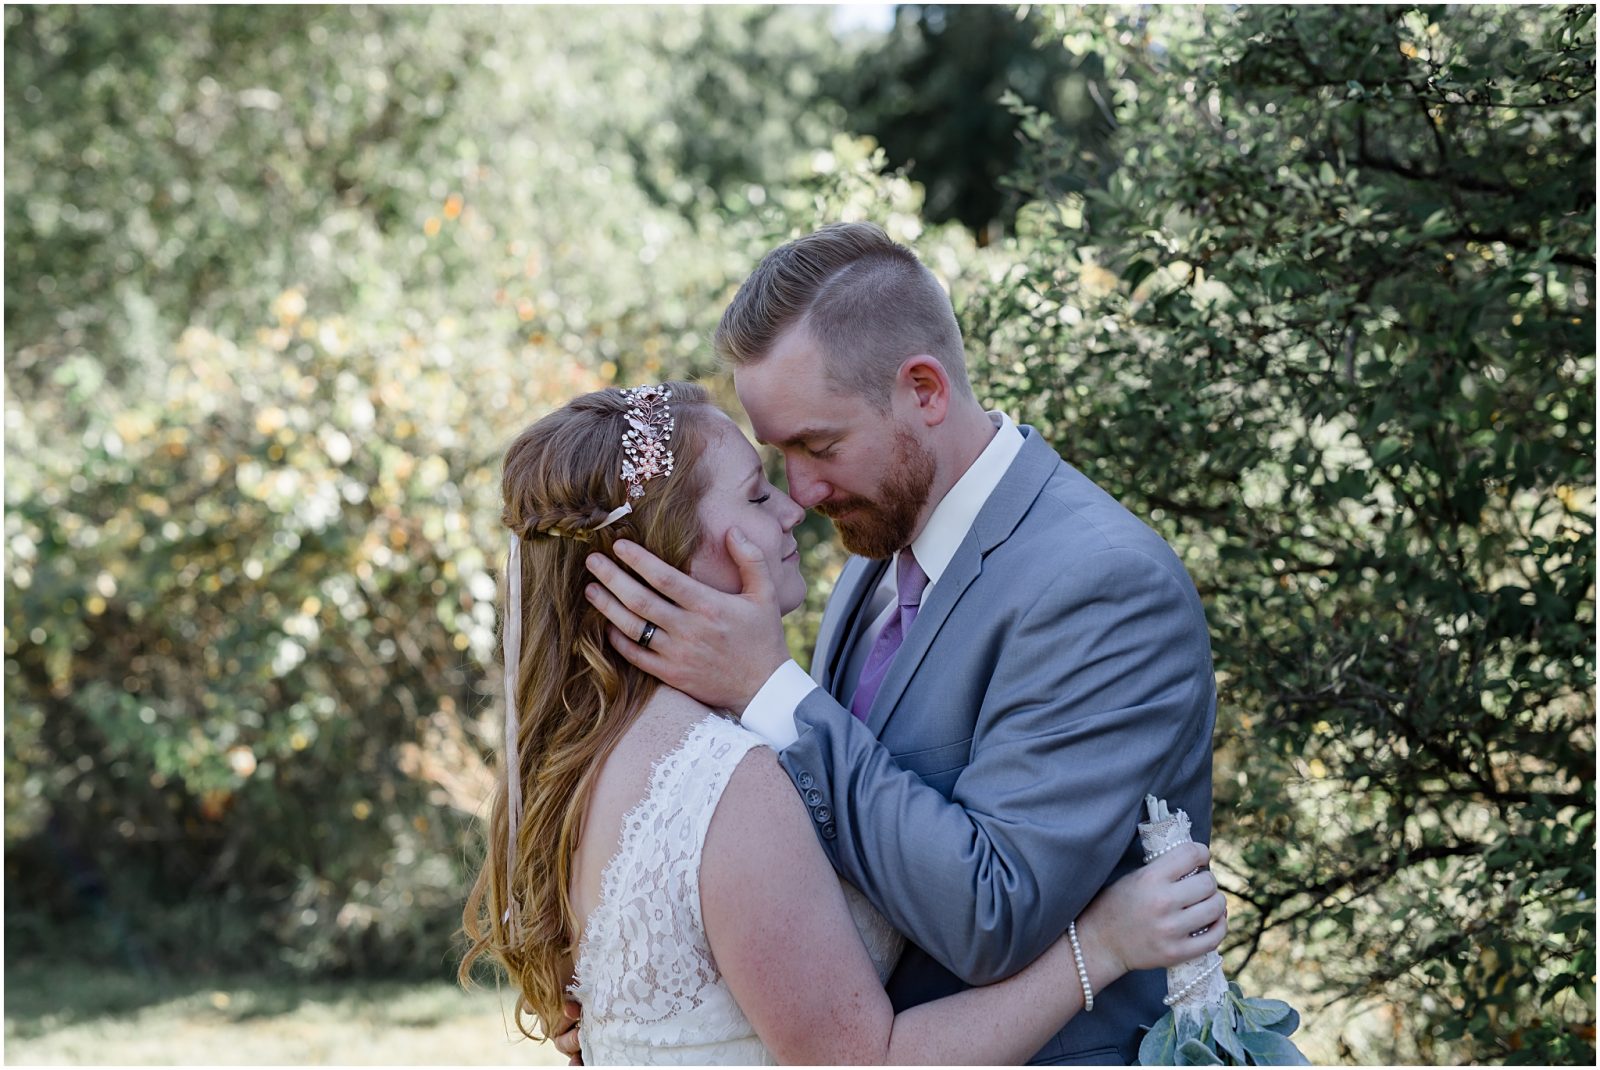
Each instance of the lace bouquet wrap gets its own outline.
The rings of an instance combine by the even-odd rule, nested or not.
[[[1148,1031],[1139,1048],[1140,1065],[1308,1065],[1308,1061],[1289,1037],[1299,1026],[1299,1014],[1281,1000],[1245,998],[1239,986],[1227,981],[1217,951],[1167,969],[1169,1011]],[[1147,864],[1168,851],[1192,840],[1190,819],[1183,810],[1169,811],[1166,802],[1146,795],[1147,820],[1137,825]]]

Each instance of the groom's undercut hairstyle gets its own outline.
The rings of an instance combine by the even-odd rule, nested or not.
[[[869,223],[834,223],[770,251],[743,284],[721,318],[713,343],[718,356],[735,367],[764,360],[782,335],[796,326],[804,330],[824,355],[826,376],[836,385],[886,411],[898,367],[910,356],[924,353],[940,361],[956,393],[972,397],[960,331],[949,298],[931,271],[907,248],[893,241],[880,227]]]

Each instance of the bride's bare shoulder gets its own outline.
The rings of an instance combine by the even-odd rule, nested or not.
[[[656,764],[680,746],[695,726],[713,713],[711,709],[680,693],[663,687],[648,701],[605,759],[596,777],[595,798],[599,811],[615,810],[619,812],[643,796]]]
[[[650,698],[621,738],[607,761],[608,766],[613,764],[630,767],[642,764],[648,767],[678,746],[696,724],[711,714],[711,710],[680,693],[663,688]]]
[[[664,723],[678,724],[689,727],[708,716],[716,715],[716,711],[688,695],[670,687],[662,686],[656,690],[646,705],[643,715],[658,718]]]
[[[763,745],[751,747],[731,774],[713,814],[705,843],[705,865],[716,869],[731,856],[751,857],[752,846],[757,844],[756,853],[770,852],[778,857],[788,857],[798,843],[815,846],[815,836],[805,807],[773,750]]]

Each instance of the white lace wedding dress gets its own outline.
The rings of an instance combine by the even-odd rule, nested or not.
[[[702,849],[712,815],[732,772],[747,752],[762,741],[731,721],[711,715],[691,729],[679,746],[655,765],[646,796],[626,815],[618,850],[603,871],[600,900],[585,922],[572,992],[582,1006],[580,1038],[585,1065],[646,1064],[769,1064],[774,1061],[735,1002],[712,957],[701,916],[699,878]],[[904,942],[854,887],[844,884],[847,903],[881,979],[888,978]]]

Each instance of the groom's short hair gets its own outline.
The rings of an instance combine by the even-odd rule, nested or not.
[[[931,271],[907,248],[893,241],[880,227],[869,223],[834,223],[768,252],[723,313],[713,341],[718,356],[736,367],[765,359],[780,337],[793,327],[803,328],[824,354],[827,375],[835,384],[886,409],[896,371],[907,356],[926,353],[941,362],[955,391],[970,397],[962,339],[949,297]]]

